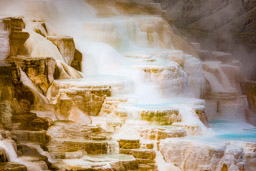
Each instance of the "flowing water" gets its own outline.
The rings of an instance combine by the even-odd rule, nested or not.
[[[188,53],[182,50],[189,46],[185,42],[183,48],[175,49],[179,44],[180,38],[174,34],[172,28],[165,20],[158,16],[146,15],[124,15],[119,14],[115,16],[101,17],[97,16],[98,9],[81,0],[76,0],[71,2],[67,0],[57,1],[44,0],[40,1],[41,5],[36,3],[35,1],[23,0],[22,3],[12,0],[17,5],[11,5],[7,2],[8,8],[4,9],[0,14],[9,15],[12,9],[17,13],[29,18],[37,16],[38,18],[46,21],[47,32],[48,36],[59,35],[68,35],[73,37],[76,45],[76,48],[82,52],[84,57],[82,63],[82,73],[75,71],[65,63],[63,58],[56,47],[49,41],[40,35],[33,33],[32,26],[27,29],[31,36],[25,44],[31,56],[35,57],[46,56],[52,56],[57,62],[58,67],[62,69],[62,77],[67,79],[58,81],[71,85],[94,86],[104,85],[111,87],[112,92],[112,96],[126,98],[128,103],[117,106],[127,113],[129,119],[113,137],[117,139],[124,137],[135,138],[139,138],[138,130],[148,125],[148,122],[139,120],[139,113],[146,111],[177,110],[181,117],[181,123],[196,126],[201,128],[201,137],[188,137],[188,138],[206,141],[225,141],[229,140],[254,141],[256,140],[254,127],[244,123],[232,123],[224,121],[212,121],[208,129],[197,115],[194,109],[200,108],[204,108],[204,100],[197,99],[203,96],[205,87],[205,81],[206,79],[213,92],[232,92],[237,91],[238,86],[234,84],[237,78],[233,75],[238,71],[237,67],[222,66],[218,63],[211,62],[202,64],[193,52]],[[158,150],[156,159],[161,170],[178,169],[174,166],[166,164]],[[118,153],[117,142],[110,142],[107,153],[112,154]],[[24,83],[32,89],[39,101],[46,102],[40,92],[35,91],[22,76]],[[17,158],[16,152],[8,147],[8,154],[11,161]],[[79,165],[84,161],[74,161],[68,160],[66,162]],[[6,148],[5,143],[1,141],[0,146]],[[44,153],[37,147],[36,148],[49,158],[48,154]],[[114,13],[118,13],[117,8]],[[85,77],[80,78],[82,74]],[[229,75],[225,74],[229,71]]]
[[[30,161],[25,159],[26,158],[20,158],[18,157],[15,149],[14,146],[15,143],[11,140],[5,139],[7,140],[4,140],[0,141],[0,147],[4,149],[8,159],[8,161],[17,163],[25,165],[28,169],[28,170],[33,171],[39,171],[43,170],[42,168],[35,163],[31,162]],[[47,166],[46,163],[44,167],[47,169]]]
[[[253,126],[249,124],[242,122],[232,122],[225,120],[214,120],[210,122],[210,125],[213,130],[215,134],[212,138],[215,139],[223,141],[230,140],[240,141],[244,141],[255,142],[256,140],[256,128]]]

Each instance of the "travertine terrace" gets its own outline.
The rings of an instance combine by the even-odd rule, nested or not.
[[[256,171],[256,95],[255,82],[246,80],[241,71],[244,66],[230,53],[205,49],[198,42],[192,42],[178,31],[175,25],[184,21],[177,22],[182,11],[175,11],[171,6],[189,8],[185,0],[179,2],[159,0],[32,0],[0,0],[0,170],[9,171],[38,171],[42,170],[79,171],[213,171]],[[202,19],[188,26],[193,28],[206,22]]]

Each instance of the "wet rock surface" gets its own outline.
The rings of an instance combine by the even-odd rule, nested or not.
[[[0,163],[0,169],[4,171],[27,171],[27,170],[26,166],[20,164],[9,162],[5,162],[7,163]]]
[[[60,37],[48,36],[47,39],[51,41],[52,43],[53,41],[53,44],[57,46],[64,59],[67,64],[71,65],[72,61],[74,60],[75,54],[75,45],[74,41],[72,37]]]
[[[251,125],[256,125],[256,93],[255,95],[256,89],[256,83],[253,81],[250,81],[246,82],[241,82],[241,85],[242,93],[246,95],[248,101],[249,109],[246,109],[245,113],[247,122],[253,124]]]
[[[179,1],[175,0],[155,0],[153,1],[161,3],[161,7],[166,10],[166,17],[172,19],[176,26],[179,26],[185,30],[182,33],[190,36],[207,44],[208,43],[212,42],[208,40],[200,38],[200,36],[203,37],[207,35],[213,39],[217,39],[224,40],[225,43],[218,41],[219,45],[216,45],[225,48],[225,47],[229,41],[227,37],[223,38],[222,39],[220,35],[224,33],[232,32],[231,37],[233,37],[236,42],[245,45],[246,43],[249,49],[253,49],[255,45],[253,38],[249,39],[249,41],[245,42],[246,37],[254,35],[253,29],[255,29],[255,0],[241,1],[232,1],[224,0],[226,1],[216,0],[218,1],[210,0],[204,1],[200,0],[191,2],[186,0]],[[213,21],[215,22],[208,22]]]
[[[138,164],[138,170],[156,170],[157,168],[156,164],[155,163],[156,152],[152,149],[143,148],[145,149],[140,148],[140,140],[138,139],[121,139],[118,141],[119,145],[119,153],[121,154],[132,155],[136,160]]]
[[[69,115],[68,111],[72,110],[72,107],[76,107],[80,110],[86,114],[90,116],[95,116],[99,114],[102,105],[104,101],[104,98],[111,95],[110,87],[105,85],[101,86],[99,86],[81,85],[71,84],[67,81],[54,81],[48,93],[49,94],[49,98],[51,103],[55,104],[56,110],[57,113],[61,114],[68,119]]]
[[[91,42],[90,49],[77,49],[74,42],[77,38],[63,36],[54,29],[55,23],[51,21],[24,19],[20,17],[9,17],[0,19],[0,143],[0,170],[73,170],[89,170],[108,171],[112,170],[161,171],[163,167],[168,170],[255,170],[255,143],[245,142],[227,142],[215,145],[199,141],[200,137],[210,134],[207,104],[212,110],[213,116],[244,117],[243,109],[247,109],[245,96],[240,95],[240,63],[231,59],[232,55],[220,52],[203,50],[198,43],[187,43],[186,40],[176,35],[166,20],[160,16],[167,12],[161,9],[184,1],[172,1],[164,2],[149,0],[138,1],[126,0],[114,1],[87,1],[96,9],[95,16],[105,16],[94,20],[85,20],[82,27],[83,31],[79,37],[87,37],[97,42]],[[88,68],[94,70],[113,70],[115,74],[121,74],[135,77],[131,84],[124,79],[107,77],[105,81],[101,78],[87,79],[82,79],[81,69],[88,69],[82,65],[82,59],[88,62],[95,47],[99,58],[110,52],[111,60],[98,58]],[[28,13],[36,14],[38,10],[45,9],[44,13],[51,16],[55,8],[49,7],[48,1],[32,2],[24,2],[27,6],[33,8]],[[253,111],[253,93],[248,93],[249,105]],[[248,110],[245,115],[250,122],[254,115]],[[130,16],[122,17],[116,17],[118,12]],[[249,1],[246,7],[252,9],[252,5]],[[190,14],[188,9],[181,9],[186,11],[185,15]],[[138,47],[134,49],[129,49],[130,45]],[[119,61],[119,57],[125,57],[124,61]],[[206,102],[201,100],[195,98],[206,98]],[[146,14],[138,17],[134,14]],[[192,21],[196,18],[189,18],[188,22]],[[185,4],[194,5],[193,1]],[[193,98],[182,98],[188,96]]]
[[[8,62],[12,64],[16,64],[18,66],[26,73],[29,78],[35,85],[38,89],[42,91],[43,94],[46,94],[46,92],[50,86],[54,79],[55,74],[56,70],[56,64],[55,60],[49,57],[47,58],[46,56],[45,58],[41,57],[37,58],[33,58],[25,56],[15,56],[17,57],[12,57],[8,58]]]
[[[233,142],[228,143],[224,144],[209,144],[206,142],[199,142],[188,140],[178,140],[171,139],[165,140],[160,142],[160,150],[164,157],[168,162],[172,162],[181,168],[185,170],[199,170],[205,168],[205,167],[211,170],[221,170],[226,169],[231,170],[242,169],[254,169],[255,166],[251,163],[250,159],[245,159],[244,156],[250,155],[254,149],[250,147],[250,143],[247,145],[239,143]],[[187,159],[183,162],[185,157]]]
[[[8,31],[9,33],[9,39],[10,51],[9,55],[12,56],[16,56],[19,52],[23,51],[24,47],[25,40],[26,41],[29,37],[29,33],[22,31],[25,27],[25,23],[23,21],[22,17],[8,17],[3,19],[4,27],[4,29]]]
[[[47,146],[49,151],[60,155],[61,152],[65,157],[65,152],[75,152],[80,151],[84,153],[85,154],[106,154],[108,151],[108,140],[107,142],[105,138],[92,138],[95,137],[100,137],[103,130],[99,127],[95,126],[91,126],[81,125],[74,122],[68,121],[57,121],[48,129],[47,134],[49,136],[50,140]]]
[[[176,137],[182,137],[186,136],[186,132],[185,130],[181,128],[182,129],[178,129],[174,128],[175,129],[171,130],[160,128],[146,128],[141,130],[140,131],[140,136],[145,139],[154,140],[158,140],[158,141],[162,139],[164,139]]]

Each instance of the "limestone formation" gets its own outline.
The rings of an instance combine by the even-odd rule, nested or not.
[[[56,45],[65,61],[68,65],[72,65],[71,64],[74,59],[75,53],[75,45],[74,41],[72,37],[61,37],[47,36],[47,39],[51,41],[55,45]]]
[[[180,129],[174,128],[171,130],[166,129],[162,128],[145,128],[140,130],[140,137],[145,138],[143,139],[155,140],[160,141],[158,140],[164,139],[178,137],[182,137],[186,136],[186,131],[182,128]]]
[[[7,163],[2,162],[4,163],[0,163],[0,169],[3,170],[18,171],[27,171],[27,170],[26,166],[16,163],[6,162]]]
[[[24,23],[22,18],[16,17],[10,17],[8,18],[4,18],[3,21],[5,26],[5,30],[9,31],[9,36],[10,52],[9,56],[16,56],[21,51],[24,49],[24,43],[29,37],[29,33],[21,31],[25,28],[25,23]]]
[[[131,140],[127,139],[128,140],[124,139],[121,139],[117,142],[119,142],[119,148],[126,149],[137,149],[141,146],[140,145],[139,139],[135,140]]]
[[[11,125],[12,119],[12,110],[9,103],[6,100],[5,102],[1,102],[0,105],[0,109],[1,113],[0,111],[1,118],[0,123],[4,126],[2,127],[7,128],[11,126],[10,123]]]
[[[79,82],[78,81],[76,86],[76,84],[71,84],[67,81],[63,81],[57,80],[59,81],[54,81],[48,92],[48,98],[52,104],[55,104],[56,112],[62,115],[66,118],[70,117],[69,111],[72,110],[72,107],[76,107],[80,110],[87,115],[91,116],[95,116],[99,114],[102,105],[106,96],[110,96],[111,92],[110,87],[105,85],[101,86],[94,86],[79,84]]]
[[[24,54],[31,57],[36,58],[41,57],[46,58],[44,57],[49,57],[53,58],[56,62],[57,64],[58,72],[55,76],[59,79],[81,78],[83,76],[78,71],[68,65],[62,55],[65,55],[69,57],[65,58],[71,58],[69,62],[70,65],[74,57],[74,52],[71,51],[75,51],[74,42],[73,45],[71,40],[71,44],[69,50],[67,45],[66,49],[65,49],[63,44],[62,48],[58,49],[56,45],[45,37],[46,36],[47,36],[47,29],[46,25],[41,22],[35,21],[27,21],[26,29],[28,32],[30,36],[26,41],[24,45],[24,50],[18,54]],[[77,60],[81,59],[78,54]],[[46,35],[41,35],[44,31]],[[70,38],[68,39],[72,40],[74,39]],[[38,30],[40,30],[39,34]]]
[[[241,83],[243,94],[245,94],[247,96],[248,102],[250,109],[252,109],[255,113],[256,111],[256,89],[255,91],[256,87],[256,83],[252,81],[246,81],[248,82],[243,82]]]
[[[76,49],[75,51],[74,58],[71,64],[72,67],[79,71],[82,71],[82,61],[83,57],[82,53],[78,50]]]
[[[1,61],[0,64],[1,62],[0,71],[1,69],[0,76],[1,74],[0,79],[1,79],[0,84],[0,93],[1,101],[8,101],[11,106],[11,109],[14,111],[20,111],[21,109],[21,107],[18,101],[22,102],[21,97],[22,99],[21,90],[21,85],[17,83],[19,83],[19,79],[16,74],[17,72],[16,67],[9,64],[4,61]],[[25,99],[29,97],[23,97]],[[19,87],[19,89],[15,89],[18,87]],[[19,91],[14,91],[17,90]],[[16,83],[18,84],[15,84]]]
[[[206,168],[209,170],[221,170],[225,169],[232,170],[244,170],[242,169],[255,170],[255,165],[251,163],[251,159],[246,159],[245,156],[249,155],[256,152],[253,152],[254,148],[246,147],[238,143],[232,142],[225,144],[210,144],[206,142],[199,142],[188,140],[182,140],[168,139],[160,142],[160,150],[164,157],[167,162],[173,163],[183,170],[200,170]],[[249,146],[253,144],[247,145]]]
[[[153,0],[146,1],[126,0],[108,0],[110,1],[89,0],[88,2],[96,8],[98,9],[97,14],[99,16],[111,16],[116,15],[115,11],[111,8],[110,7],[110,6],[114,6],[118,11],[119,12],[124,15],[130,14],[139,15],[148,14],[155,15],[159,15],[164,16],[165,12],[166,11],[162,10],[159,3],[154,3]]]
[[[245,110],[246,120],[247,122],[253,124],[251,125],[256,125],[256,97],[255,99],[256,95],[255,92],[256,92],[255,88],[256,86],[255,82],[251,81],[247,81],[249,82],[241,82],[241,87],[243,94],[245,94],[247,98],[249,106],[249,109],[245,109],[246,111]]]
[[[12,57],[8,58],[8,62],[12,64],[16,64],[18,66],[25,72],[28,77],[40,91],[44,94],[46,94],[47,91],[50,86],[54,80],[54,77],[58,77],[56,75],[56,64],[55,60],[49,57],[44,57],[34,58],[23,56],[15,56],[17,57]]]
[[[49,151],[55,154],[60,157],[62,153],[65,157],[65,152],[71,152],[82,151],[84,155],[85,154],[106,154],[108,150],[108,142],[105,140],[101,140],[95,141],[90,138],[91,137],[95,135],[99,135],[104,131],[100,128],[95,126],[91,126],[81,125],[80,124],[69,121],[59,121],[57,122],[56,122],[48,129],[47,134],[50,138],[50,140],[47,147],[48,147]]]
[[[256,149],[254,132],[256,128],[244,122],[255,123],[254,83],[242,83],[241,63],[235,60],[232,54],[204,49],[204,45],[196,42],[190,43],[182,34],[187,28],[196,29],[200,26],[210,30],[232,28],[228,20],[222,23],[218,21],[205,24],[216,15],[223,14],[223,9],[234,7],[235,13],[228,14],[222,18],[239,17],[244,11],[237,12],[240,2],[203,0],[196,1],[180,0],[115,0],[59,1],[43,0],[37,1],[15,0],[0,0],[0,15],[11,16],[17,13],[25,17],[0,17],[0,170],[19,170],[23,171],[52,170],[63,170],[70,171],[85,170],[108,171],[118,170],[143,171],[184,171],[189,170],[193,171],[256,170],[255,163]],[[251,0],[241,3],[248,13],[253,15],[253,4]],[[253,29],[253,22],[250,21],[243,30]],[[227,123],[221,119],[238,121],[238,123]],[[180,32],[174,25],[185,26]],[[199,14],[207,14],[205,20]]]
[[[133,155],[136,159],[138,163],[138,170],[146,170],[144,169],[152,170],[156,169],[155,160],[156,154],[154,150],[153,149],[143,148],[145,149],[140,148],[140,140],[138,139],[121,139],[117,142],[119,142],[119,146],[120,148],[119,152],[122,154],[131,155]]]
[[[153,122],[164,125],[169,125],[173,123],[174,122],[180,122],[181,120],[179,115],[177,111],[163,111],[159,110],[155,111],[149,111],[145,110],[140,113],[140,116],[143,121],[144,120],[148,121]]]
[[[237,45],[237,44],[241,44],[246,45],[249,50],[253,50],[255,46],[254,36],[253,30],[255,30],[255,0],[246,0],[248,1],[240,0],[236,1],[220,0],[209,0],[205,1],[201,0],[197,1],[191,1],[183,0],[179,1],[175,0],[155,0],[153,1],[161,3],[162,9],[166,10],[166,17],[170,19],[175,26],[181,27],[182,33],[194,40],[200,41],[203,45],[208,47],[212,47],[213,41],[216,40],[215,45],[224,49],[228,49],[232,52]],[[211,39],[209,42],[209,38]]]

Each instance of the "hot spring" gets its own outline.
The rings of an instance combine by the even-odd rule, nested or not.
[[[182,34],[169,18],[168,10],[164,10],[165,1],[151,0],[54,0],[0,0],[0,7],[0,109],[1,136],[0,147],[0,170],[29,170],[33,171],[44,170],[124,170],[177,171],[181,170],[200,171],[226,170],[235,171],[256,170],[256,124],[255,103],[255,83],[247,81],[242,72],[244,66],[229,53],[205,49],[199,43],[193,42]],[[177,10],[171,17],[179,16]]]

